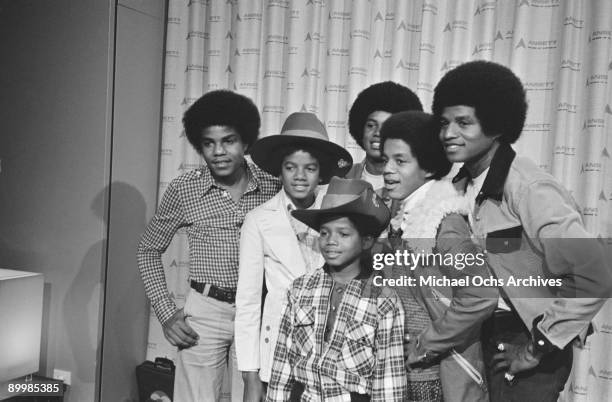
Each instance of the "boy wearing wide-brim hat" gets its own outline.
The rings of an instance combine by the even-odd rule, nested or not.
[[[267,401],[320,400],[383,401],[404,401],[406,388],[406,378],[403,357],[403,328],[404,314],[399,299],[392,289],[380,286],[373,272],[370,250],[376,237],[389,225],[390,212],[369,183],[358,179],[350,180],[333,177],[319,210],[298,210],[291,212],[297,219],[319,232],[319,246],[326,263],[320,268],[295,280],[288,291],[275,350]]]
[[[259,400],[264,391],[262,382],[269,382],[273,350],[279,325],[282,303],[286,290],[294,279],[321,266],[324,262],[316,244],[316,232],[291,216],[290,211],[319,207],[321,199],[316,197],[318,184],[327,184],[333,175],[345,175],[352,165],[352,158],[345,149],[329,141],[325,127],[313,113],[293,113],[286,119],[280,134],[266,137],[255,143],[251,149],[251,157],[260,168],[281,179],[283,189],[271,199],[249,213],[241,230],[238,290],[237,290],[235,327],[238,368],[242,371],[245,382],[244,401]],[[262,305],[262,291],[264,280],[268,292]]]

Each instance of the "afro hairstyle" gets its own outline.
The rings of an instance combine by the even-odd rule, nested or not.
[[[381,130],[381,146],[384,147],[385,140],[394,139],[398,139],[403,141],[410,146],[413,155],[416,159],[420,168],[432,174],[427,178],[437,180],[448,174],[453,164],[447,158],[442,144],[439,138],[440,127],[439,120],[432,115],[421,111],[406,111],[394,114],[387,119],[383,124]]]
[[[507,67],[493,62],[485,61],[473,61],[462,64],[445,74],[434,90],[432,110],[434,115],[440,118],[445,107],[461,105],[473,107],[484,132],[488,136],[500,135],[500,140],[509,144],[514,143],[520,136],[525,122],[527,109],[526,94],[520,79]]]
[[[188,108],[183,117],[183,123],[187,137],[190,143],[198,153],[202,152],[201,136],[204,129],[213,126],[225,126],[233,128],[240,136],[243,142],[250,147],[258,137],[260,125],[259,111],[253,102],[247,97],[228,90],[215,90],[207,93],[202,96]]]
[[[356,142],[362,147],[363,134],[365,124],[369,115],[376,111],[384,111],[392,114],[398,112],[408,110],[423,110],[423,106],[417,95],[408,88],[404,86],[391,81],[386,81],[371,85],[358,94],[349,112],[349,132]]]

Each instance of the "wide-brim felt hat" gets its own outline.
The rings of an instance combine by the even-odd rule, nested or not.
[[[282,158],[287,155],[281,151],[289,147],[305,147],[319,160],[321,184],[327,184],[332,176],[345,176],[352,166],[353,160],[349,152],[342,147],[330,141],[325,127],[313,113],[297,112],[287,117],[279,135],[268,136],[258,140],[251,148],[249,152],[254,163],[267,172],[274,176],[280,176]]]
[[[391,214],[381,197],[377,195],[370,183],[360,179],[345,179],[337,177],[332,177],[328,187],[327,193],[323,197],[320,209],[300,209],[292,211],[292,215],[301,222],[318,231],[324,218],[337,215],[344,216],[348,215],[355,216],[369,229],[369,233],[377,236],[388,227],[391,218]]]

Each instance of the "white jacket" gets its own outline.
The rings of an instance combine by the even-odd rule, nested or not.
[[[235,334],[235,341],[238,369],[242,371],[259,371],[260,379],[267,382],[270,378],[274,349],[278,335],[282,309],[289,286],[296,278],[308,272],[294,231],[291,225],[284,201],[283,189],[278,194],[246,215],[241,231],[239,267],[239,276],[236,299]],[[263,316],[261,311],[262,290],[264,278],[268,292],[264,303]],[[315,204],[317,208],[320,204],[323,191],[319,191]],[[319,264],[312,268],[322,267],[324,260],[319,254]]]

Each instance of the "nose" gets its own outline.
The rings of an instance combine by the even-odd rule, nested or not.
[[[300,180],[305,180],[306,178],[305,168],[297,168],[295,171],[295,173],[294,178]]]
[[[219,143],[215,143],[214,148],[214,155],[224,155],[225,153],[225,149],[224,145],[220,142]]]
[[[331,233],[327,236],[327,242],[328,246],[330,244],[337,245],[337,234]]]
[[[395,172],[395,169],[392,161],[390,160],[388,160],[384,162],[383,175],[386,174],[390,174]]]
[[[441,127],[440,132],[440,139],[444,141],[445,140],[447,140],[452,139],[457,137],[456,130],[456,125],[452,123],[450,123],[446,125]]]

